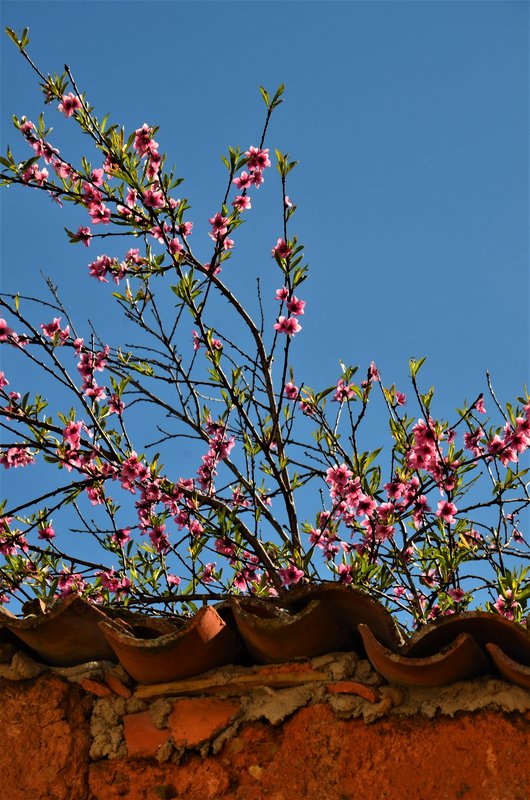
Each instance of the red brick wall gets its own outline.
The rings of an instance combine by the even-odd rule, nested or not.
[[[211,695],[157,698],[150,704],[131,697],[99,698],[80,686],[48,673],[30,681],[0,681],[0,800],[173,800],[263,799],[368,800],[453,800],[523,800],[530,797],[530,715],[527,710],[503,711],[487,707],[474,711],[458,710],[462,686],[447,687],[439,694],[441,711],[435,713],[437,690],[423,695],[419,707],[424,713],[410,714],[411,701],[390,687],[361,687],[353,682],[279,689],[261,688],[252,694],[224,697]],[[474,686],[474,698],[489,692],[502,706],[512,688],[498,680]],[[511,706],[522,708],[530,694],[520,689]],[[259,719],[261,701],[266,719]]]

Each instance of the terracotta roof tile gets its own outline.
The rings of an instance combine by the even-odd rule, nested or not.
[[[137,682],[147,684],[166,682],[196,675],[218,666],[229,663],[237,654],[238,642],[235,634],[211,605],[200,609],[191,620],[169,633],[163,633],[154,638],[143,638],[128,631],[114,621],[102,621],[99,626],[102,633],[125,669]]]
[[[273,602],[247,597],[237,597],[216,606],[204,606],[190,619],[145,616],[93,606],[75,595],[46,609],[41,603],[25,607],[26,617],[20,620],[0,607],[0,661],[7,664],[21,649],[42,664],[58,667],[69,667],[95,661],[118,661],[134,681],[147,687],[160,684],[175,688],[178,682],[194,678],[223,665],[284,664],[338,651],[355,651],[360,658],[367,656],[379,674],[393,683],[423,686],[437,686],[483,674],[495,674],[530,690],[530,635],[524,627],[493,613],[470,612],[443,618],[423,627],[401,645],[394,619],[382,605],[361,591],[338,584],[298,587]],[[235,694],[263,680],[257,673],[248,680],[235,676],[232,681]],[[293,679],[280,676],[285,685],[293,685]],[[101,686],[115,690],[111,679]],[[121,682],[123,696],[130,693],[129,688]],[[303,680],[307,670],[298,677]],[[327,681],[326,676],[315,677]]]

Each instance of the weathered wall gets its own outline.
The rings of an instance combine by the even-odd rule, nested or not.
[[[342,654],[279,667],[219,670],[207,677],[158,687],[128,687],[125,675],[112,675],[100,666],[89,671],[90,681],[80,674],[67,677],[49,672],[24,680],[0,679],[0,800],[172,800],[263,799],[368,800],[443,800],[527,800],[530,796],[530,692],[493,678],[436,689],[404,689],[383,685],[381,679],[353,656]]]

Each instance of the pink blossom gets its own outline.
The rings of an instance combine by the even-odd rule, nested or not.
[[[90,205],[102,203],[103,196],[101,192],[90,183],[85,182],[83,185],[83,198],[86,203]]]
[[[0,453],[0,462],[6,469],[22,467],[34,463],[35,459],[28,446],[16,445],[4,452]]]
[[[112,535],[112,540],[121,547],[122,547],[131,539],[130,535],[131,529],[129,528],[123,528],[125,529],[120,529],[116,531]]]
[[[337,381],[337,387],[333,397],[333,401],[342,403],[353,398],[355,394],[353,387],[353,385],[347,385],[345,381],[342,378]]]
[[[102,203],[96,203],[91,205],[90,205],[88,210],[91,220],[93,224],[109,224],[111,213],[110,209]]]
[[[85,247],[89,247],[92,236],[90,228],[85,226],[86,227],[79,227],[76,234],[76,238],[81,242],[82,242]]]
[[[181,255],[184,251],[184,246],[175,238],[169,241],[169,250],[172,255]]]
[[[339,564],[337,568],[337,572],[339,576],[339,580],[340,582],[348,585],[353,583],[353,571],[351,565]]]
[[[112,394],[109,399],[108,408],[110,413],[114,413],[118,415],[122,415],[125,407],[124,401],[121,401],[117,394]]]
[[[291,562],[288,568],[281,568],[278,570],[279,576],[282,582],[282,586],[286,587],[297,584],[304,576],[303,570],[298,569],[295,564]]]
[[[214,571],[215,573],[216,563],[214,562],[205,564],[201,575],[200,576],[200,580],[205,584],[213,582],[215,579]]]
[[[248,189],[252,184],[252,176],[247,173],[248,172],[243,171],[240,176],[233,179],[233,183],[241,190]]]
[[[126,196],[126,204],[129,209],[133,209],[136,204],[137,200],[137,190],[130,188]]]
[[[102,186],[104,182],[104,170],[100,168],[92,170],[91,175],[91,179],[93,184],[97,186]]]
[[[149,208],[162,208],[165,204],[165,200],[162,190],[157,190],[149,189],[145,192],[143,201],[145,206]]]
[[[438,502],[438,508],[436,512],[436,516],[441,519],[445,522],[449,524],[453,524],[456,522],[456,518],[454,516],[457,512],[457,507],[451,502],[442,500]]]
[[[60,327],[61,318],[54,318],[53,322],[46,324],[40,324],[44,334],[54,342],[54,344],[58,344],[63,345],[69,337],[69,325],[62,331]]]
[[[263,184],[264,180],[263,175],[261,171],[256,169],[251,171],[250,175],[252,184],[257,188]]]
[[[298,396],[299,391],[295,384],[290,382],[285,385],[284,390],[284,396],[291,400],[296,400]]]
[[[67,117],[71,117],[75,111],[81,108],[81,103],[78,97],[71,92],[68,95],[64,94],[58,106],[58,110],[62,112]]]
[[[235,198],[232,204],[237,211],[241,212],[245,210],[251,209],[251,201],[248,195],[243,196],[238,194]]]
[[[5,375],[3,371],[0,371],[0,389],[4,388],[4,387],[9,385],[9,382],[5,379]]]
[[[519,602],[517,602],[511,589],[506,589],[504,595],[505,596],[499,595],[494,605],[494,607],[498,612],[500,614],[506,618],[513,621],[515,617],[514,611],[518,611],[521,607]]]
[[[290,248],[285,239],[279,237],[275,246],[272,250],[272,256],[281,259],[285,259],[289,257],[292,253],[292,248]]]
[[[380,378],[378,370],[374,362],[372,361],[370,365],[369,372],[369,380],[378,381],[380,380]]]
[[[284,203],[286,207],[291,208],[293,205],[288,195],[285,195],[284,198]]]
[[[152,154],[157,152],[158,144],[152,139],[153,133],[153,128],[148,127],[144,122],[143,126],[135,131],[134,147],[141,157],[149,153]]]
[[[277,322],[273,325],[274,329],[280,333],[285,334],[290,337],[293,336],[301,330],[302,326],[297,321],[296,317],[291,317],[287,318],[284,316],[279,316]]]
[[[402,393],[403,392],[396,391],[396,402],[398,406],[403,406],[407,401],[406,394]]]
[[[486,409],[484,403],[484,399],[482,395],[476,402],[474,406],[475,410],[482,414],[486,414]]]
[[[107,282],[105,275],[106,276],[109,270],[117,264],[117,262],[106,255],[99,255],[96,260],[89,265],[89,272],[91,276],[96,278],[101,282]]]
[[[227,224],[230,218],[222,216],[218,211],[212,218],[209,218],[209,221],[212,227],[210,237],[216,240],[227,234]]]
[[[58,159],[53,159],[51,163],[53,168],[55,172],[58,177],[64,180],[68,179],[72,172],[71,166],[65,162]]]
[[[168,572],[167,579],[167,583],[171,586],[179,586],[181,582],[181,578],[173,574],[169,573]]]
[[[247,157],[247,164],[250,169],[261,171],[270,166],[269,149],[261,149],[251,146],[248,151],[244,152]]]
[[[288,290],[285,286],[281,288],[276,290],[276,300],[282,302],[288,299],[289,295],[289,291]]]
[[[305,313],[304,308],[305,310],[306,301],[300,300],[293,295],[287,302],[287,307],[291,315],[295,316],[299,316]]]
[[[51,525],[47,525],[42,527],[39,527],[38,532],[38,538],[42,540],[51,541],[56,535],[54,530]]]
[[[14,331],[9,327],[4,319],[0,317],[0,342],[6,341],[10,336],[14,336]]]
[[[187,221],[181,224],[178,229],[178,232],[180,236],[186,237],[190,235],[192,231],[193,227],[193,222]],[[179,203],[181,201],[176,201]]]

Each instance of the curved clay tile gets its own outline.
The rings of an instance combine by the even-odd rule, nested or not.
[[[99,630],[98,623],[109,618],[97,606],[90,604],[77,595],[72,595],[40,615],[32,615],[20,620],[5,609],[0,608],[0,622],[19,640],[29,647],[38,660],[53,666],[71,666],[90,661],[107,659],[115,660],[113,651]]]
[[[231,662],[238,649],[238,638],[212,606],[201,607],[191,620],[178,629],[149,639],[140,638],[125,630],[122,626],[110,621],[100,623],[100,628],[122,665],[135,681],[145,684],[155,684],[195,676],[211,669]]]
[[[318,600],[326,606],[339,625],[347,634],[346,643],[349,649],[353,649],[364,654],[364,647],[358,631],[358,624],[366,624],[381,643],[390,648],[397,648],[399,644],[399,637],[395,622],[389,611],[379,602],[366,593],[359,589],[331,582],[327,582],[319,585],[298,587],[290,591],[284,598],[285,607],[298,611],[302,609],[312,600]]]
[[[511,621],[497,614],[486,612],[471,611],[443,618],[425,626],[412,636],[408,643],[403,647],[403,654],[410,657],[423,657],[435,654],[454,640],[460,633],[469,633],[485,651],[487,643],[494,643],[499,647],[511,658],[526,666],[530,666],[530,636],[527,630],[517,623]]]
[[[435,654],[422,658],[405,657],[384,647],[373,635],[368,626],[360,624],[359,628],[369,660],[377,671],[390,682],[412,686],[424,686],[429,687],[446,685],[458,681],[473,677],[488,671],[488,663],[481,649],[472,636],[463,632],[448,646]]]
[[[290,613],[277,608],[266,601],[255,599],[233,598],[231,602],[234,615],[239,632],[250,655],[259,663],[277,663],[299,658],[307,658],[342,649],[345,643],[346,631],[338,625],[328,607],[318,600],[312,600],[298,613]]]
[[[530,689],[530,667],[520,663],[506,655],[500,647],[492,643],[487,643],[486,648],[497,670],[502,677],[509,681],[526,689]]]

